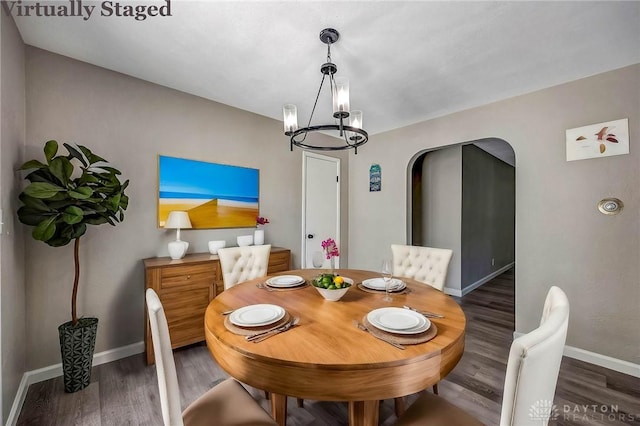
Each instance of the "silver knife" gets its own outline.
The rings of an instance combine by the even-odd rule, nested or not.
[[[278,334],[285,332],[290,329],[294,327],[298,324],[297,318],[291,322],[283,326],[263,334],[251,339],[246,339],[251,342],[257,343],[267,339]]]
[[[444,315],[430,312],[428,311],[424,311],[416,309],[406,305],[404,305],[403,308],[406,309],[419,313],[426,317],[431,318],[444,318]]]

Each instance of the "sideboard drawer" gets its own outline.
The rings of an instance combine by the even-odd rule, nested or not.
[[[162,296],[163,302],[163,306],[169,325],[174,320],[180,320],[188,317],[197,316],[202,320],[204,316],[204,312],[211,299],[210,287],[199,286],[201,287],[191,288],[185,291],[180,291],[175,294],[172,292],[163,292]]]
[[[179,286],[187,285],[192,282],[203,281],[214,281],[216,277],[216,271],[215,264],[211,263],[207,264],[199,264],[195,265],[179,266],[168,268],[163,268],[160,273],[161,280],[160,287],[164,289]]]

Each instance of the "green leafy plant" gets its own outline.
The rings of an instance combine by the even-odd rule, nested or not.
[[[58,155],[58,144],[54,139],[45,143],[44,152],[46,163],[36,160],[26,161],[19,170],[32,170],[24,178],[30,182],[19,196],[20,201],[24,204],[17,212],[20,222],[33,227],[32,237],[54,247],[65,246],[74,240],[74,257],[75,273],[72,297],[72,323],[77,324],[76,302],[79,278],[79,239],[87,232],[87,225],[99,225],[107,223],[113,226],[124,219],[124,212],[128,205],[128,198],[124,192],[130,181],[121,183],[117,176],[122,172],[110,166],[107,161],[80,144],[76,148],[65,143],[63,144],[67,151],[68,155]]]

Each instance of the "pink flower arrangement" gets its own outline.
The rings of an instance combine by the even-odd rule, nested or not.
[[[256,219],[257,226],[258,225],[264,225],[270,223],[268,219],[267,218],[258,216]]]
[[[327,240],[322,241],[322,247],[325,252],[326,257],[329,261],[332,257],[336,257],[339,256],[339,251],[338,247],[336,243],[332,238],[328,238]]]

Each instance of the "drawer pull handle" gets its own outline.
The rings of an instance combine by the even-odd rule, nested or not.
[[[191,277],[191,275],[187,275],[187,279],[190,279]]]

